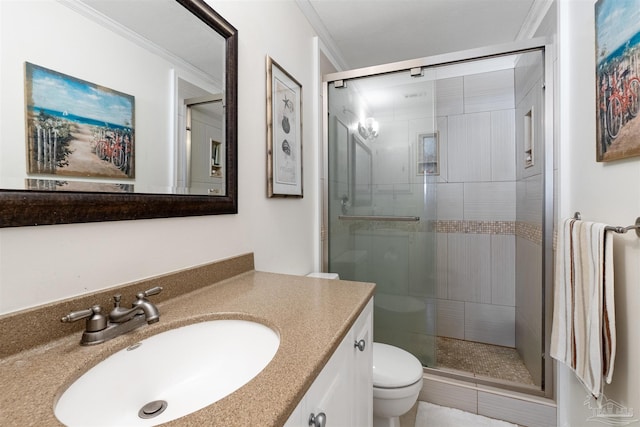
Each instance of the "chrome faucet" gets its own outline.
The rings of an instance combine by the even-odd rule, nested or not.
[[[163,287],[155,287],[144,292],[137,294],[131,308],[124,308],[120,307],[121,297],[120,293],[114,296],[114,307],[107,317],[103,315],[101,307],[97,305],[87,309],[73,312],[61,318],[62,323],[72,322],[86,318],[86,328],[82,336],[80,345],[91,345],[101,343],[133,330],[146,323],[151,324],[159,321],[159,312],[156,306],[147,299],[147,297],[158,294],[162,291]]]
[[[146,298],[149,296],[158,294],[162,291],[162,287],[156,287],[136,295],[137,300],[132,305],[130,309],[120,308],[121,294],[114,295],[114,307],[109,315],[109,320],[114,323],[122,323],[128,321],[136,315],[140,314],[144,314],[147,323],[150,324],[157,322],[159,319],[159,310]]]

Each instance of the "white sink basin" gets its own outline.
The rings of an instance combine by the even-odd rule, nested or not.
[[[143,426],[155,425],[170,421],[196,411],[217,401],[232,393],[255,377],[271,361],[279,346],[280,340],[276,332],[262,324],[243,320],[214,320],[195,324],[170,330],[141,341],[139,346],[135,345],[117,352],[95,366],[73,383],[61,396],[55,407],[55,416],[67,426]],[[145,410],[152,413],[152,418],[140,418],[139,413],[146,404],[163,400],[167,403],[165,411],[157,411],[153,404]],[[154,405],[160,408],[161,402]]]

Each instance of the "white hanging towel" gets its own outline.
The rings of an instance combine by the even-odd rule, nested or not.
[[[565,219],[558,235],[558,243],[556,252],[554,305],[550,355],[568,366],[592,395],[597,399],[601,395],[605,381],[611,384],[616,350],[616,342],[612,235],[605,230],[605,224],[569,219]]]

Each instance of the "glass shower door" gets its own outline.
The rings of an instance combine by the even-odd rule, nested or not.
[[[438,151],[438,121],[435,115],[434,82],[425,69],[422,74],[414,77],[407,71],[344,81],[337,87],[333,82],[328,85],[329,120],[328,125],[328,224],[329,240],[328,257],[329,271],[338,273],[342,279],[377,283],[374,305],[374,340],[406,349],[420,359],[424,366],[435,366],[436,309],[435,305],[436,245],[435,225],[436,213],[436,183],[439,175],[440,159]]]

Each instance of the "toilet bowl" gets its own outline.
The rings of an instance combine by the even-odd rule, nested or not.
[[[419,360],[410,353],[398,347],[386,344],[374,342],[372,351],[373,355],[373,427],[400,427],[399,417],[408,412],[416,402],[422,387],[423,368]],[[336,273],[311,273],[306,276],[330,279],[340,279]]]
[[[416,402],[422,387],[423,367],[417,358],[405,350],[390,345],[374,342],[373,347],[373,410],[374,418],[373,427],[400,427],[399,417],[409,411]]]

